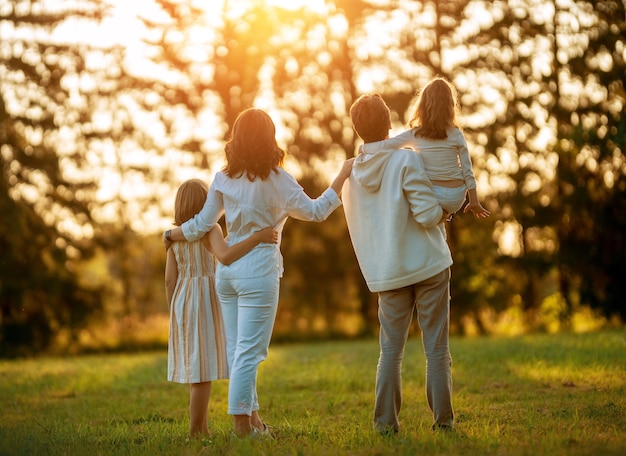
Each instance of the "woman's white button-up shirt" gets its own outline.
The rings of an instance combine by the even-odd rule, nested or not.
[[[210,230],[224,213],[226,225],[228,245],[232,245],[246,238],[256,231],[270,226],[279,232],[278,244],[260,244],[243,257],[228,266],[218,264],[218,272],[222,277],[237,278],[262,277],[277,269],[280,277],[283,272],[283,261],[280,249],[283,227],[288,217],[306,221],[320,222],[324,220],[342,203],[335,191],[329,188],[316,199],[311,199],[293,177],[281,168],[271,173],[266,180],[258,178],[251,182],[245,175],[237,178],[230,178],[222,172],[217,173],[208,193],[206,201],[201,211],[194,217],[181,225],[184,236],[189,241],[197,240]]]

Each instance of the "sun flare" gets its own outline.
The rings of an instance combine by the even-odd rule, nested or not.
[[[290,10],[306,9],[311,10],[318,12],[325,10],[326,6],[324,0],[267,0],[266,2],[268,5]]]

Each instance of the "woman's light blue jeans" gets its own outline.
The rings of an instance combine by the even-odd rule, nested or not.
[[[278,305],[280,279],[277,272],[258,278],[246,278],[236,279],[219,277],[216,286],[221,305],[226,332],[228,361],[230,370],[230,378],[228,398],[228,415],[251,415],[253,411],[259,411],[257,391],[257,372],[260,363],[266,359]]]

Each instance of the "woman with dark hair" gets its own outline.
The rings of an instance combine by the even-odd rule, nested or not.
[[[227,164],[215,177],[202,210],[192,219],[165,233],[165,241],[187,240],[192,241],[201,237],[213,227],[224,213],[229,245],[235,244],[255,232],[269,226],[279,232],[278,244],[261,243],[240,259],[229,265],[219,264],[216,273],[218,295],[225,323],[230,374],[228,414],[233,415],[235,433],[239,436],[269,435],[268,429],[259,416],[259,406],[256,386],[258,366],[266,358],[278,304],[279,281],[283,273],[283,259],[279,248],[283,227],[288,217],[306,221],[323,222],[341,203],[339,197],[344,181],[350,175],[353,159],[346,160],[332,184],[317,199],[311,199],[293,177],[281,167],[284,153],[276,144],[274,123],[267,113],[258,109],[249,109],[242,112],[235,121],[230,138],[225,148]]]

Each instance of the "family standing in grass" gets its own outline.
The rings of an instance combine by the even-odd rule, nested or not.
[[[342,203],[339,197],[342,191],[347,225],[361,271],[370,290],[379,294],[380,354],[376,377],[375,429],[384,435],[398,433],[401,402],[401,364],[414,307],[417,311],[427,362],[426,393],[436,429],[452,429],[454,417],[451,400],[451,358],[448,347],[449,327],[449,288],[451,255],[446,242],[444,222],[461,207],[467,192],[470,200],[467,207],[477,218],[490,215],[479,203],[465,139],[456,124],[456,101],[452,85],[439,77],[422,91],[411,125],[412,140],[406,132],[399,138],[389,139],[390,113],[382,98],[376,94],[359,97],[350,110],[354,128],[365,143],[356,158],[346,160],[329,188],[313,200],[281,166],[285,152],[277,146],[274,123],[264,110],[246,109],[236,120],[225,148],[226,164],[207,189],[194,180],[192,185],[205,191],[190,195],[191,182],[182,185],[176,200],[175,228],[164,232],[164,242],[167,249],[166,288],[171,317],[168,356],[168,381],[191,384],[190,411],[190,434],[207,434],[207,408],[212,380],[229,377],[228,412],[234,418],[234,433],[237,437],[271,438],[270,430],[260,416],[256,384],[259,364],[266,358],[278,305],[280,279],[284,270],[279,240],[288,217],[321,223]],[[217,223],[224,214],[228,240],[226,242]],[[421,156],[421,147],[428,149],[428,159]],[[450,195],[461,202],[449,206]],[[417,152],[399,148],[411,145]],[[440,95],[449,89],[448,98]]]

